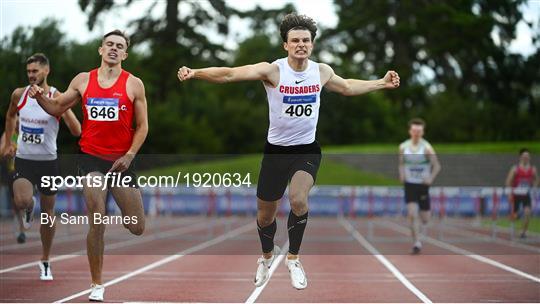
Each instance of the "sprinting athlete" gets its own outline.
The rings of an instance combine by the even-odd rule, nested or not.
[[[307,288],[307,278],[299,258],[299,252],[308,218],[308,195],[315,182],[321,159],[321,151],[316,139],[316,130],[321,102],[320,93],[323,87],[346,96],[359,95],[381,89],[393,89],[399,86],[400,79],[396,72],[388,71],[382,79],[368,81],[352,79],[344,79],[336,74],[328,64],[314,62],[309,59],[312,53],[317,29],[315,22],[309,17],[292,13],[285,16],[280,26],[280,33],[287,56],[272,63],[262,62],[255,64],[231,68],[225,67],[215,67],[200,69],[193,69],[183,66],[178,71],[178,80],[200,79],[216,83],[222,83],[253,80],[262,81],[267,94],[270,122],[257,189],[257,227],[262,249],[262,256],[259,260],[254,282],[257,287],[262,285],[269,279],[269,269],[280,250],[274,243],[274,237],[276,230],[276,214],[279,201],[282,197],[289,182],[289,200],[291,209],[287,224],[289,240],[289,249],[285,261],[289,270],[292,286],[297,289]]]
[[[101,66],[89,72],[80,73],[74,78],[65,92],[53,99],[46,97],[38,87],[32,87],[31,96],[35,95],[41,106],[49,113],[57,115],[72,107],[81,99],[83,110],[83,128],[81,138],[79,142],[81,153],[79,161],[79,173],[91,180],[99,180],[103,183],[108,172],[121,173],[118,178],[129,178],[129,185],[124,187],[108,183],[109,188],[122,213],[123,218],[135,218],[136,221],[125,222],[124,226],[134,235],[142,235],[145,225],[144,212],[141,193],[136,182],[137,177],[131,167],[131,163],[141,147],[148,133],[147,104],[144,87],[140,79],[122,69],[121,64],[128,56],[129,39],[122,31],[116,30],[104,35],[101,45],[98,50],[101,57]],[[95,214],[99,214],[102,219],[105,214],[105,203],[107,191],[101,186],[84,183],[83,193],[88,213],[89,229],[87,240],[87,253],[92,277],[91,292],[88,298],[92,301],[104,301],[104,286],[102,282],[102,274],[105,224],[94,220]]]
[[[425,122],[421,119],[416,118],[409,121],[409,132],[410,138],[404,142],[399,146],[399,173],[401,182],[404,183],[405,199],[409,223],[413,240],[413,246],[412,253],[417,254],[421,251],[422,245],[420,238],[421,234],[425,233],[426,227],[430,218],[430,204],[429,187],[433,182],[440,171],[441,167],[433,147],[423,138],[425,126]],[[423,233],[420,230],[420,220],[422,223],[422,229]]]
[[[6,134],[4,138],[4,148],[3,155],[9,157],[16,153],[15,162],[15,172],[13,178],[14,205],[22,217],[22,223],[25,229],[29,228],[33,219],[35,200],[33,194],[35,186],[40,193],[40,199],[41,213],[46,213],[50,216],[54,216],[54,210],[56,191],[41,185],[41,177],[46,176],[54,176],[59,175],[59,171],[57,155],[57,138],[60,118],[63,118],[72,135],[79,136],[81,132],[81,125],[72,111],[56,115],[50,115],[41,108],[36,100],[28,95],[32,85],[41,89],[44,95],[51,97],[61,94],[53,87],[48,85],[47,78],[50,71],[49,59],[43,53],[36,53],[28,58],[26,62],[26,70],[29,83],[26,87],[18,88],[13,91],[6,117]],[[56,227],[55,225],[41,224],[40,233],[42,244],[42,256],[39,264],[41,280],[53,280],[49,258]],[[16,146],[11,140],[12,136],[18,132]],[[25,236],[23,232],[18,238],[19,242],[25,242]],[[16,131],[17,123],[19,127]]]
[[[511,168],[507,176],[506,182],[506,186],[511,188],[510,199],[513,205],[512,217],[512,221],[516,220],[518,211],[523,207],[523,226],[519,237],[525,240],[531,214],[531,191],[533,187],[537,186],[538,182],[538,176],[536,167],[530,164],[530,153],[528,149],[522,148],[519,152],[519,163]]]

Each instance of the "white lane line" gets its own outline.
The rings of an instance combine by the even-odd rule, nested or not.
[[[253,223],[249,223],[213,239],[168,256],[164,258],[145,266],[119,277],[116,278],[104,284],[105,287],[113,285],[158,267],[183,257],[184,256],[201,250],[217,244],[253,229]],[[56,301],[56,303],[62,303],[76,298],[82,296],[91,292],[91,289],[87,289],[80,292]]]
[[[256,287],[245,302],[246,303],[254,303],[259,296],[262,292],[269,282],[273,274],[281,262],[285,257],[288,251],[289,247],[289,241],[287,240],[283,245],[278,257],[275,259],[269,271],[269,277],[267,281],[262,285],[258,287]]]
[[[410,282],[399,270],[374,247],[347,221],[342,218],[339,219],[341,225],[348,231],[352,234],[353,238],[355,239],[390,271],[401,283],[415,295],[424,303],[432,303],[432,301],[423,293]]]
[[[457,254],[463,255],[476,260],[493,266],[498,268],[512,273],[535,282],[540,283],[540,278],[527,273],[521,271],[512,267],[475,253],[453,245],[449,244],[427,236],[424,236],[424,240],[429,243],[436,246],[453,252]],[[387,228],[388,227],[398,232],[405,234],[409,233],[408,229],[398,224],[388,221],[384,222],[388,224]]]
[[[164,232],[156,232],[149,235],[138,238],[120,242],[106,245],[105,249],[108,250],[117,249],[134,245],[151,241],[158,240],[169,237],[175,236],[179,234],[184,234],[204,228],[209,227],[208,223],[202,222],[194,225],[192,224]],[[86,249],[76,251],[68,254],[57,256],[50,259],[50,262],[55,262],[73,258],[81,256],[86,254]],[[10,268],[0,269],[0,274],[36,266],[39,264],[39,261],[35,261],[11,267]]]

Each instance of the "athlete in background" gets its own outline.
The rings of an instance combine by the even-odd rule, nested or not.
[[[430,203],[429,188],[442,168],[441,167],[433,147],[423,138],[425,126],[425,122],[422,119],[416,118],[409,121],[409,139],[400,144],[399,149],[399,173],[400,181],[404,184],[405,198],[405,202],[407,206],[407,215],[409,222],[413,243],[412,252],[417,255],[422,249],[421,236],[426,233],[426,228],[431,215],[430,210]],[[420,231],[420,221],[423,225]]]
[[[6,117],[6,127],[2,153],[5,158],[15,155],[15,172],[13,178],[14,205],[22,217],[22,223],[25,229],[29,228],[33,219],[33,213],[35,204],[34,187],[40,192],[40,201],[41,213],[46,213],[50,216],[54,215],[55,196],[57,191],[47,187],[42,187],[40,179],[44,176],[59,176],[59,169],[57,155],[57,136],[59,128],[59,121],[62,117],[73,136],[79,136],[81,132],[81,125],[72,111],[68,111],[57,115],[50,115],[41,108],[35,99],[29,96],[30,87],[34,86],[42,90],[44,95],[51,97],[60,95],[56,88],[48,85],[47,78],[50,71],[49,59],[43,53],[36,53],[28,58],[26,62],[26,70],[29,83],[26,87],[18,88],[13,91]],[[53,280],[49,259],[52,244],[56,228],[56,225],[41,224],[40,233],[42,244],[42,256],[39,264],[41,280]],[[18,133],[16,146],[11,140],[13,135]],[[20,233],[17,241],[21,242],[22,238]]]
[[[531,191],[533,187],[538,186],[538,176],[536,167],[530,164],[530,152],[525,147],[519,151],[519,164],[512,166],[507,176],[506,183],[507,187],[511,188],[509,199],[513,206],[512,215],[512,220],[514,222],[521,207],[523,208],[523,224],[520,236],[522,239],[526,238],[526,234],[528,227],[532,210],[531,201]]]

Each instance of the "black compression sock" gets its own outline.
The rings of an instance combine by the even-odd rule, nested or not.
[[[304,233],[307,222],[308,216],[308,212],[300,216],[296,216],[291,210],[288,217],[288,221],[287,228],[288,226],[289,243],[289,253],[296,255],[298,254]]]
[[[263,253],[268,253],[272,251],[274,247],[274,236],[276,232],[277,226],[276,220],[274,218],[274,221],[269,225],[265,227],[261,227],[257,220],[257,228],[261,243]]]

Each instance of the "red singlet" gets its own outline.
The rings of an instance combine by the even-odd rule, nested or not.
[[[124,155],[131,148],[134,133],[133,124],[133,102],[129,99],[126,88],[127,80],[130,74],[123,69],[114,85],[109,88],[101,88],[98,82],[98,70],[95,69],[89,72],[89,79],[86,91],[82,97],[82,109],[83,115],[82,132],[79,144],[82,152],[88,154],[108,160],[113,161]]]

